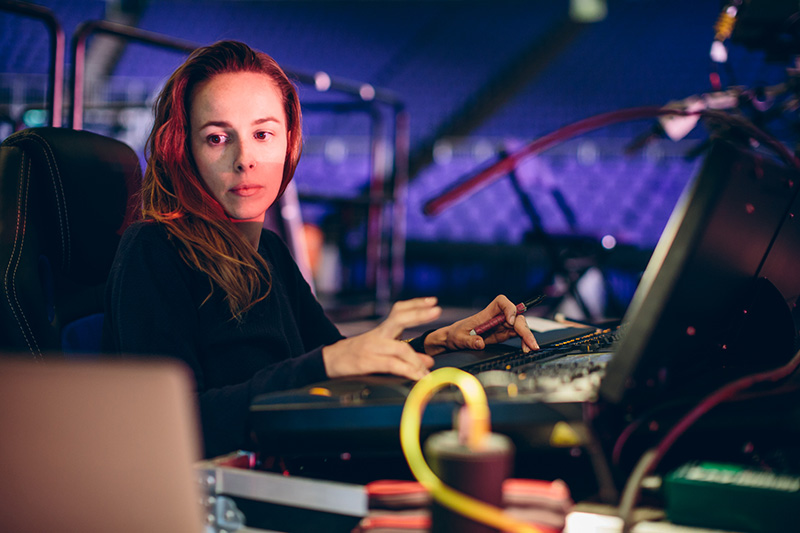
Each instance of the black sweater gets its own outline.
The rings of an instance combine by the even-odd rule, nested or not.
[[[249,311],[240,323],[233,319],[221,289],[215,285],[212,296],[204,303],[212,285],[209,277],[189,266],[181,259],[162,226],[153,222],[139,222],[128,228],[122,238],[108,281],[103,339],[104,352],[131,355],[159,355],[177,358],[185,362],[194,373],[206,456],[211,457],[250,446],[249,407],[254,396],[267,392],[298,387],[326,379],[321,348],[343,338],[333,323],[327,318],[298,269],[287,248],[277,235],[267,230],[262,231],[258,252],[269,264],[272,283],[269,295]]]

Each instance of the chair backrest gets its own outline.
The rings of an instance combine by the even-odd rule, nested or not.
[[[28,129],[12,134],[0,144],[0,298],[0,350],[28,353],[35,358],[64,351],[94,352],[99,350],[105,283],[122,233],[139,212],[133,197],[141,182],[141,170],[138,157],[127,144],[91,132],[46,127]]]

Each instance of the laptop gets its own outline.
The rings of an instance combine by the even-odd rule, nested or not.
[[[618,330],[593,332],[575,331],[575,338],[549,344],[541,342],[542,350],[528,356],[508,346],[492,346],[484,352],[464,352],[437,357],[437,366],[452,365],[500,383],[489,396],[493,429],[512,435],[516,443],[532,443],[538,439],[551,443],[559,422],[576,422],[592,429],[602,413],[605,438],[615,438],[626,423],[661,405],[682,405],[687,409],[705,395],[735,378],[787,363],[796,348],[798,323],[795,303],[800,293],[800,230],[793,213],[800,215],[800,173],[789,159],[721,139],[713,142],[698,175],[687,185],[662,234]],[[386,375],[328,381],[301,389],[262,395],[251,404],[253,429],[266,453],[318,454],[368,450],[383,446],[399,448],[397,430],[405,394],[413,384]],[[583,366],[583,362],[600,369],[597,378],[582,379],[580,387],[548,378],[549,391],[538,385],[526,387],[536,373],[554,367]],[[433,401],[426,408],[422,433],[452,427],[453,402]],[[608,451],[613,443],[602,442],[597,444]]]
[[[132,533],[149,532],[204,532],[200,503],[201,493],[192,464],[201,457],[197,415],[187,370],[177,363],[164,361],[51,360],[45,363],[2,355],[0,359],[0,478],[3,488],[0,504],[0,522],[4,531],[27,532],[64,531]]]

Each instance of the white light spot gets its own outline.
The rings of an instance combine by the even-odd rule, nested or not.
[[[714,62],[719,63],[723,63],[727,62],[728,56],[727,50],[724,44],[720,41],[714,40],[711,47],[710,52],[710,57]]]
[[[615,238],[611,235],[604,235],[601,240],[601,244],[605,249],[610,250],[614,248],[616,246],[617,242]]]
[[[453,158],[453,145],[448,141],[440,140],[435,143],[433,150],[433,157],[436,164],[441,165],[445,165],[451,162]]]
[[[479,162],[484,161],[494,156],[496,152],[494,147],[492,143],[485,139],[481,139],[474,144],[472,148],[472,155],[474,159]]]
[[[598,158],[599,153],[596,144],[591,141],[584,141],[579,144],[577,151],[577,159],[580,164],[584,166],[594,165]]]
[[[331,86],[331,77],[325,72],[321,71],[314,74],[314,79],[315,87],[317,91],[322,92],[329,90]]]
[[[569,13],[573,21],[586,23],[597,22],[606,18],[608,10],[605,0],[571,0]]]
[[[347,147],[344,141],[337,137],[326,140],[324,147],[324,155],[327,160],[332,163],[340,164],[347,158]]]
[[[374,99],[376,94],[375,90],[373,86],[369,84],[363,84],[359,90],[359,94],[364,101],[370,101]]]

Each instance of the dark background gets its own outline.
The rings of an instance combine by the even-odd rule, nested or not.
[[[552,309],[571,303],[561,299],[570,284],[581,278],[583,294],[595,316],[620,316],[683,187],[699,169],[708,132],[702,124],[678,142],[656,135],[634,148],[657,124],[651,119],[626,122],[582,134],[523,162],[516,172],[518,191],[509,179],[499,178],[434,217],[423,214],[424,204],[497,158],[504,151],[513,151],[546,134],[593,115],[639,106],[657,106],[712,91],[709,74],[718,73],[721,87],[740,86],[757,89],[786,81],[794,45],[791,38],[769,51],[760,32],[794,5],[789,2],[745,2],[752,14],[775,16],[753,24],[749,42],[728,43],[729,62],[714,66],[708,56],[722,2],[707,0],[514,1],[510,0],[347,1],[331,0],[236,1],[142,0],[137,1],[55,0],[35,2],[52,10],[64,27],[68,45],[79,22],[106,19],[200,44],[236,38],[270,54],[288,70],[311,74],[323,71],[356,87],[366,83],[400,103],[410,119],[405,250],[401,284],[392,288],[391,298],[437,293],[446,305],[479,306],[501,291],[518,301],[545,287],[554,297]],[[305,149],[296,176],[304,221],[321,229],[326,245],[317,279],[320,296],[335,302],[375,299],[374,282],[365,270],[366,226],[364,208],[351,200],[366,193],[370,171],[370,124],[363,114],[320,112],[313,106],[322,101],[353,102],[352,96],[317,92],[313,86],[298,82],[304,107]],[[185,54],[100,36],[89,39],[85,128],[121,138],[141,153],[149,124],[152,98]],[[0,11],[0,102],[3,118],[1,138],[22,127],[43,123],[47,116],[35,110],[45,98],[49,43],[42,24]],[[794,117],[779,113],[760,124],[786,142],[794,142]],[[587,23],[574,15],[575,6],[597,3],[605,14]],[[599,244],[608,235],[617,245],[607,249]]]

